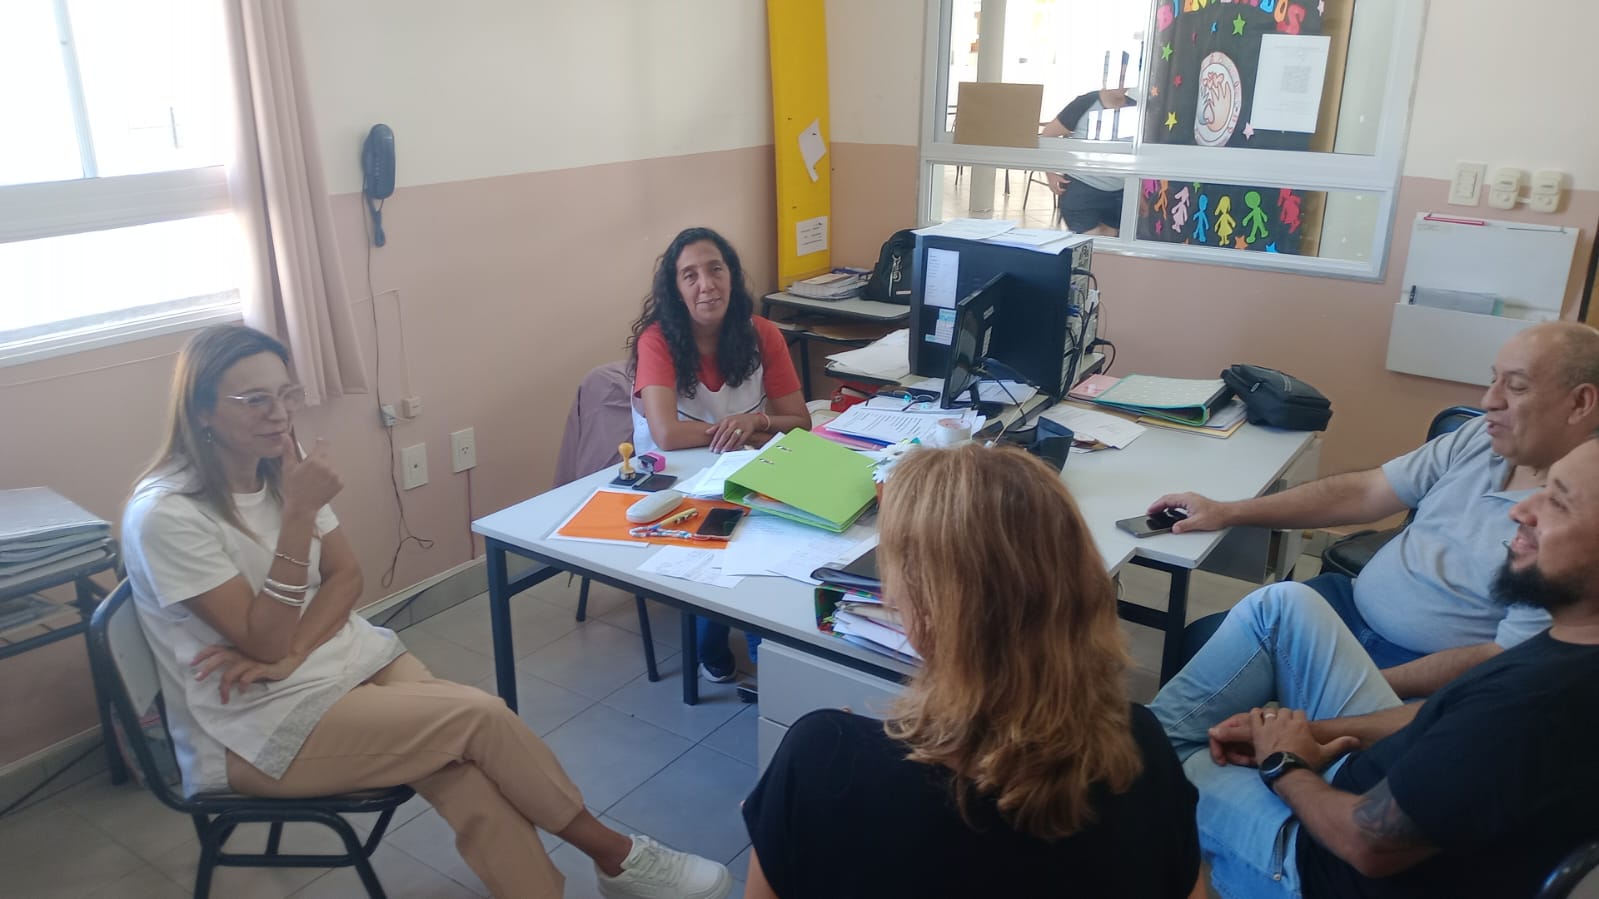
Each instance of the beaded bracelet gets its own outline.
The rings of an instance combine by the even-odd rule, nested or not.
[[[302,598],[295,599],[279,593],[269,587],[263,586],[261,593],[276,601],[292,607],[299,608],[306,605],[308,599]]]
[[[309,568],[310,562],[297,559],[283,552],[275,552],[274,556],[297,566]]]
[[[310,583],[298,585],[289,584],[267,577],[265,580],[265,585],[280,591],[295,593],[304,593],[309,589]]]

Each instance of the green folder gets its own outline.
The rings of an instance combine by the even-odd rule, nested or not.
[[[1191,426],[1203,426],[1214,412],[1231,397],[1232,392],[1221,379],[1178,379],[1129,374],[1091,400],[1093,403],[1138,415],[1148,416]]]
[[[792,430],[781,436],[725,481],[724,496],[729,501],[749,507],[752,511],[775,515],[836,533],[846,531],[876,498],[876,488],[871,474],[873,462],[852,450],[804,430]]]

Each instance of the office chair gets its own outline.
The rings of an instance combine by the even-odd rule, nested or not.
[[[231,793],[203,793],[185,798],[176,781],[177,765],[172,751],[156,664],[136,615],[129,583],[124,579],[92,615],[88,641],[91,673],[98,691],[111,706],[114,727],[133,756],[133,773],[166,806],[191,817],[201,847],[193,896],[203,899],[208,896],[215,867],[355,867],[369,897],[381,899],[386,895],[370,863],[396,808],[415,794],[406,786],[303,799],[271,799]],[[339,836],[347,850],[342,854],[283,854],[279,850],[284,822],[312,822],[328,827]],[[222,848],[237,826],[248,823],[270,824],[265,853],[235,853]],[[379,816],[363,844],[344,815],[376,812]],[[157,711],[152,719],[141,720],[152,707]],[[108,743],[116,739],[111,731],[104,736]]]
[[[1580,846],[1567,855],[1546,880],[1537,894],[1535,899],[1599,899],[1599,839]]]
[[[1320,573],[1334,572],[1355,578],[1380,549],[1411,521],[1415,514],[1413,509],[1400,527],[1383,530],[1368,529],[1348,535],[1329,545],[1323,552]],[[1452,406],[1434,416],[1427,432],[1427,441],[1456,430],[1469,421],[1484,414],[1482,409],[1466,406]]]

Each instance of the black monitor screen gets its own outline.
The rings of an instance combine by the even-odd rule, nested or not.
[[[980,378],[979,370],[983,359],[987,356],[996,312],[1002,295],[1001,283],[1005,277],[1001,274],[993,277],[976,290],[957,301],[951,337],[949,361],[945,374],[940,404],[941,408],[953,408],[963,394],[972,388]]]

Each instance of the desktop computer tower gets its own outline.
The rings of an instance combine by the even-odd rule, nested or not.
[[[952,327],[955,301],[982,286],[995,275],[1004,275],[988,356],[1012,368],[1047,394],[1060,397],[1073,386],[1085,341],[1084,312],[1089,305],[1093,239],[1081,236],[1056,253],[1042,253],[1032,249],[939,236],[918,235],[913,265],[910,355],[911,372],[926,377],[943,377],[949,363],[949,334]]]

